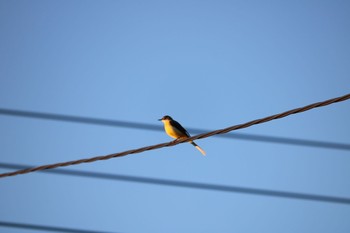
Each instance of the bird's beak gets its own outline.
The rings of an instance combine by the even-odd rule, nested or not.
[[[162,121],[162,119],[158,119],[158,121]]]

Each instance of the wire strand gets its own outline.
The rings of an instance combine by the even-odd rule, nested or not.
[[[76,116],[59,114],[49,113],[11,109],[0,108],[0,114],[9,116],[22,117],[45,120],[49,120],[66,122],[98,125],[107,126],[117,127],[130,128],[141,130],[164,131],[163,127],[159,125],[135,122],[116,120],[104,119],[88,117]],[[257,135],[245,133],[236,133],[231,133],[216,135],[219,137],[224,138],[257,141],[263,142],[284,144],[300,146],[314,147],[331,149],[344,150],[350,150],[350,144],[332,142],[311,140],[293,138],[279,137],[270,136],[264,135]],[[186,127],[187,130],[193,134],[199,134],[204,133],[210,131],[196,128]]]
[[[329,203],[333,203],[350,205],[350,198],[325,195],[320,195],[296,192],[282,191],[267,189],[262,189],[218,184],[187,181],[146,177],[125,175],[88,171],[84,171],[60,168],[60,169],[43,170],[39,172],[49,173],[58,175],[62,175],[109,180],[116,181],[129,182],[153,185],[168,186],[172,187],[196,189],[210,191],[233,193],[245,194],[269,197],[309,201],[315,201]],[[0,163],[0,168],[11,169],[24,169],[29,168],[32,166],[26,165],[13,164],[5,163]]]
[[[85,230],[81,229],[76,229],[64,227],[60,227],[43,225],[39,225],[24,223],[14,222],[0,221],[0,227],[15,228],[25,229],[29,230],[33,230],[51,232],[55,232],[78,233],[108,233],[108,232],[100,231]],[[113,233],[111,232],[109,232],[109,233]]]
[[[74,165],[93,162],[101,160],[107,160],[113,158],[139,153],[151,150],[159,149],[165,147],[173,146],[178,144],[198,139],[201,139],[215,135],[223,134],[235,130],[246,128],[257,124],[261,124],[270,121],[286,117],[290,115],[299,113],[307,111],[316,108],[321,107],[350,99],[350,94],[346,94],[346,95],[334,98],[324,101],[315,103],[298,108],[263,118],[247,122],[242,124],[236,125],[226,128],[213,131],[206,133],[200,134],[186,139],[182,139],[165,143],[158,144],[125,151],[102,156],[99,156],[77,160],[59,163],[44,165],[27,169],[12,172],[4,173],[0,174],[0,178],[22,174],[24,174],[42,170]]]

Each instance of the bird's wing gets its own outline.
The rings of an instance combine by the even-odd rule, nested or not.
[[[185,128],[180,125],[177,121],[173,120],[171,121],[170,122],[171,126],[175,127],[176,128],[187,136],[190,137],[190,135]]]

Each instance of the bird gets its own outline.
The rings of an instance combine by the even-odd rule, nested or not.
[[[187,138],[191,137],[190,136],[190,135],[184,127],[182,126],[176,121],[169,116],[167,114],[160,119],[158,120],[163,122],[165,131],[170,137],[175,138],[175,140]],[[206,152],[194,142],[193,141],[189,141],[189,143],[190,143],[204,155],[206,155]]]

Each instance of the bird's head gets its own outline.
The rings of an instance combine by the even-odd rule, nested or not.
[[[159,121],[169,121],[173,119],[169,116],[167,115],[163,116],[160,120],[159,118]]]

